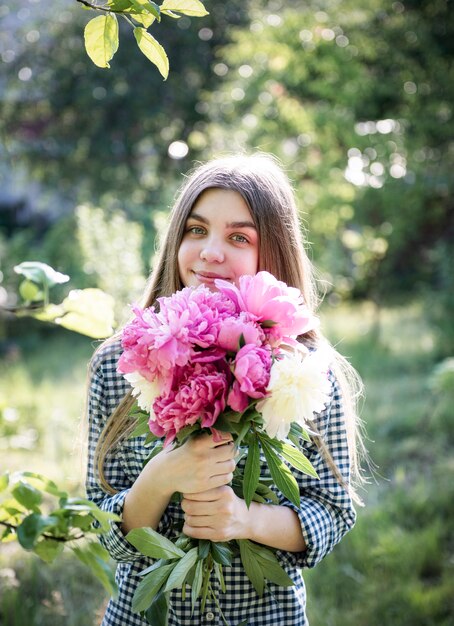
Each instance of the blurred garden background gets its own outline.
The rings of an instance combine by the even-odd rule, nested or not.
[[[366,507],[359,509],[357,527],[317,569],[306,573],[310,626],[447,626],[454,623],[454,329],[454,197],[454,14],[451,0],[207,0],[208,17],[164,19],[152,31],[169,55],[170,73],[167,82],[139,51],[128,24],[120,23],[120,47],[108,70],[95,67],[84,50],[83,28],[92,14],[74,0],[10,0],[0,7],[0,254],[0,469],[41,471],[73,494],[83,495],[84,396],[87,363],[97,342],[68,330],[8,312],[20,303],[19,282],[13,267],[24,261],[41,261],[72,277],[68,283],[56,286],[51,295],[60,302],[70,289],[99,287],[115,298],[118,324],[129,314],[126,304],[137,299],[152,264],[156,242],[182,174],[196,162],[227,152],[263,150],[281,158],[295,186],[324,297],[320,312],[325,332],[364,377],[366,393],[362,408],[371,459],[378,466],[363,494]],[[48,566],[13,543],[0,544],[0,624],[7,626],[91,626],[98,625],[107,594],[90,572],[69,555]]]

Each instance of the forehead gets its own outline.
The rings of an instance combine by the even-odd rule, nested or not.
[[[203,217],[207,219],[218,219],[222,218],[228,221],[239,221],[248,222],[254,227],[254,222],[247,203],[239,192],[233,190],[216,188],[211,188],[204,191],[198,198],[194,204],[189,217]]]

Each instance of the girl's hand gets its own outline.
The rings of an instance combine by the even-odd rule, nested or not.
[[[235,467],[235,450],[230,433],[222,433],[223,439],[219,442],[215,442],[212,436],[207,434],[189,438],[181,447],[166,449],[155,458],[160,465],[160,475],[161,489],[165,490],[169,496],[174,492],[189,493],[193,494],[213,489],[227,484],[232,480]]]
[[[229,541],[233,539],[241,539],[249,537],[250,516],[245,501],[237,496],[231,487],[225,485],[200,493],[185,493],[181,505],[185,515],[185,523],[182,532],[191,537],[199,539],[207,539],[213,541]]]

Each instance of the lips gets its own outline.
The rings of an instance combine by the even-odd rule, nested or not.
[[[221,275],[217,273],[210,272],[204,271],[193,270],[193,273],[198,277],[202,278],[203,279],[212,280],[219,279],[228,280],[230,279],[226,276]]]
[[[228,277],[214,272],[202,271],[193,270],[193,274],[199,283],[207,286],[211,289],[215,289],[215,281],[218,279],[224,280],[232,282],[232,279]]]

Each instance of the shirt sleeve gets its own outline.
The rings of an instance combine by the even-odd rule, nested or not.
[[[312,568],[320,562],[355,524],[356,514],[351,498],[345,486],[340,484],[316,444],[304,442],[303,452],[311,462],[319,477],[318,479],[305,475],[297,470],[292,470],[300,489],[300,507],[297,506],[279,493],[280,503],[294,510],[299,518],[307,550],[300,553],[280,552],[281,557],[294,566],[301,568]],[[350,470],[349,455],[341,393],[336,377],[330,373],[331,387],[330,400],[323,411],[315,417],[315,424],[343,478],[347,486],[350,479]]]
[[[95,451],[100,435],[109,416],[129,389],[125,380],[116,373],[116,364],[118,355],[109,354],[103,358],[95,358],[92,364],[89,381],[87,409],[88,415],[88,456],[86,480],[86,491],[88,499],[95,503],[103,511],[110,512],[122,517],[125,498],[135,480],[134,471],[139,475],[142,465],[137,461],[131,472],[131,460],[129,465],[125,464],[124,455],[120,449],[107,455],[104,467],[106,480],[116,492],[115,494],[107,493],[100,484],[95,466]],[[107,550],[112,558],[118,562],[128,562],[137,560],[143,557],[126,539],[121,529],[121,522],[111,522],[109,531],[100,536],[100,542]],[[165,513],[158,527],[158,532],[164,533],[168,525],[167,513]],[[131,452],[131,443],[127,447]],[[137,442],[137,446],[142,444]]]

